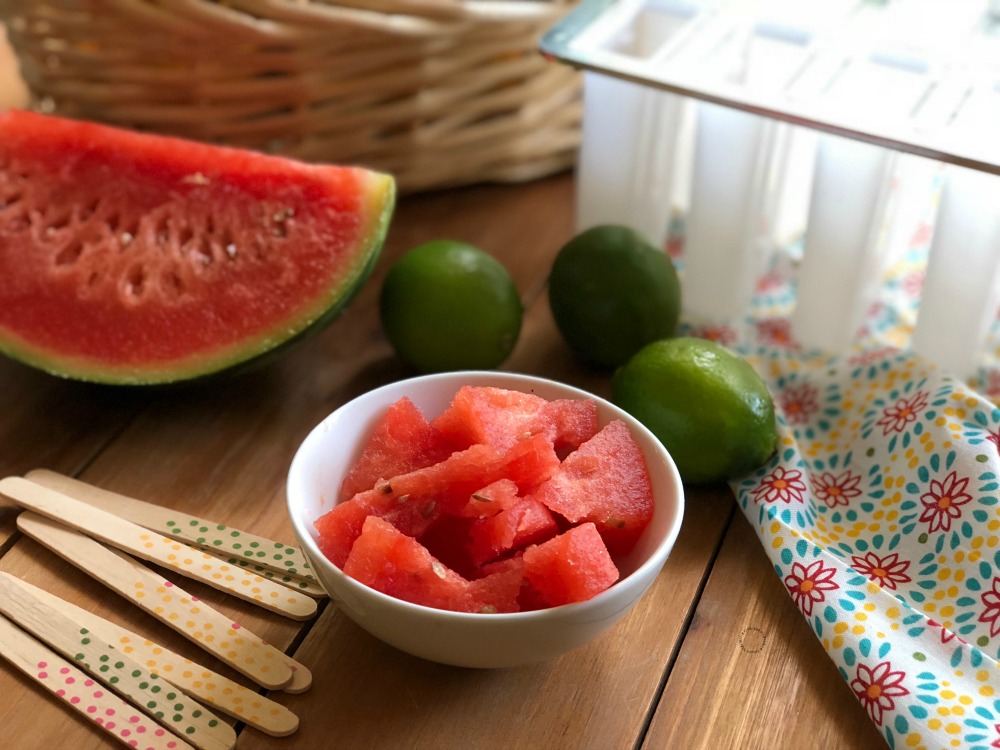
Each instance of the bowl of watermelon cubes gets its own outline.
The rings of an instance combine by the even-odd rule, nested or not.
[[[546,660],[584,644],[619,620],[642,596],[662,569],[680,529],[684,504],[683,485],[673,460],[653,434],[620,408],[583,390],[542,378],[512,373],[472,371],[434,374],[399,381],[365,393],[337,409],[312,430],[294,455],[287,482],[288,510],[300,544],[324,589],[350,619],[374,636],[406,652],[439,663],[482,668],[509,667]]]

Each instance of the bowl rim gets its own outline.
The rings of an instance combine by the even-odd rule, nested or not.
[[[603,607],[608,599],[617,597],[624,582],[644,576],[654,577],[657,570],[663,566],[673,548],[682,525],[685,508],[685,489],[674,459],[655,435],[637,419],[607,399],[579,387],[541,376],[505,371],[460,370],[411,376],[390,382],[364,392],[343,403],[316,423],[296,449],[288,470],[286,488],[286,509],[300,543],[306,542],[308,557],[312,566],[320,564],[329,566],[330,572],[350,588],[383,604],[426,617],[441,617],[458,621],[493,622],[529,621],[563,615],[580,614]],[[588,600],[522,612],[498,613],[461,612],[436,608],[411,602],[388,595],[351,578],[330,562],[320,550],[309,524],[300,513],[296,513],[293,502],[293,481],[305,459],[305,449],[325,431],[324,425],[361,398],[375,398],[378,393],[442,380],[457,380],[456,391],[463,385],[479,385],[469,381],[510,381],[510,390],[520,390],[513,383],[538,384],[566,391],[566,398],[583,398],[595,400],[627,424],[635,439],[637,432],[666,463],[676,499],[675,518],[664,536],[642,563],[631,572]]]

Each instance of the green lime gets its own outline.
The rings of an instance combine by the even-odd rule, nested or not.
[[[522,322],[522,303],[515,284],[504,266],[489,254],[468,244],[449,240],[438,240],[415,247],[398,260],[389,271],[381,290],[380,311],[383,330],[400,357],[421,372],[433,372],[464,369],[491,369],[500,365],[509,355],[517,342]]]
[[[612,401],[634,416],[656,435],[671,454],[685,483],[697,483],[735,479],[761,466],[776,451],[777,434],[773,402],[764,382],[746,360],[717,344],[703,339],[685,337],[658,341],[646,346],[613,375]]]
[[[674,266],[666,253],[652,245],[643,235],[626,227],[610,225],[591,228],[578,235],[561,248],[552,266],[549,279],[549,302],[558,329],[569,346],[584,363],[597,368],[610,370],[624,363],[643,346],[650,342],[674,335],[680,311],[680,286]]]

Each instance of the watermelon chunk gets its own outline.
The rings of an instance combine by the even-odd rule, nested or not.
[[[421,605],[443,609],[470,612],[479,608],[470,590],[469,582],[434,558],[420,543],[396,529],[391,523],[370,515],[365,521],[362,530],[344,564],[344,573],[368,586],[391,596]]]
[[[618,579],[619,573],[595,525],[588,522],[571,528],[559,535],[539,545],[528,547],[523,554],[525,577],[547,605],[555,606],[587,600],[609,587]]]
[[[502,455],[490,446],[478,445],[454,453],[439,463],[392,478],[339,504],[315,521],[314,525],[319,535],[321,549],[335,565],[341,566],[361,530],[366,515],[374,515],[387,520],[403,533],[413,537],[420,537],[440,518],[468,504],[474,492],[507,476],[516,486],[535,487],[552,475],[558,464],[553,448],[543,435],[519,441]]]
[[[477,386],[464,386],[458,391],[449,407],[431,422],[437,430],[458,448],[483,443],[504,451],[525,435],[543,434],[558,448],[578,446],[597,432],[598,427],[596,403],[583,399],[565,399],[549,401],[535,395],[501,388]]]
[[[146,384],[187,380],[246,363],[315,331],[333,319],[369,275],[380,250],[393,208],[393,178],[358,168],[301,164],[288,159],[16,110],[0,112],[0,348],[0,352],[59,376],[117,384]]]
[[[540,502],[528,496],[495,515],[473,521],[468,531],[470,555],[474,564],[479,565],[523,548],[530,544],[543,541],[555,535],[559,530],[557,524],[550,511]]]
[[[373,488],[379,481],[427,467],[444,459],[450,452],[437,431],[428,423],[424,416],[409,398],[404,397],[391,405],[376,425],[358,460],[354,463],[343,481],[338,498],[342,502],[358,493]]]
[[[534,496],[554,512],[559,514],[572,523],[593,522],[608,547],[614,554],[624,554],[631,550],[641,533],[652,518],[654,505],[651,482],[644,458],[625,424],[619,420],[613,420],[598,433],[566,458],[553,476],[540,487]]]

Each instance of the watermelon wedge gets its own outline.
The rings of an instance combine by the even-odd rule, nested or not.
[[[359,168],[303,164],[287,159],[16,110],[0,112],[0,347],[2,353],[59,376],[115,384],[152,384],[189,380],[255,360],[317,330],[334,318],[367,278],[380,251],[393,210],[395,191],[392,177]]]

